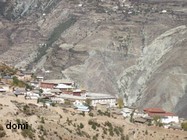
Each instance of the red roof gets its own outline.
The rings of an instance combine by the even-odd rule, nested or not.
[[[144,111],[145,112],[150,116],[152,117],[155,116],[165,117],[166,116],[174,116],[176,115],[170,112],[167,112],[160,108],[145,108]]]
[[[174,116],[176,115],[170,112],[166,112],[164,113],[148,113],[148,115],[152,117],[157,116],[163,117],[170,116]]]
[[[146,108],[145,107],[144,112],[149,113],[165,113],[165,111],[163,109],[159,108]]]

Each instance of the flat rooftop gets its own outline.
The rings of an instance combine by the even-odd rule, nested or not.
[[[60,84],[67,83],[71,84],[74,83],[74,82],[67,79],[54,79],[50,80],[45,80],[40,83],[48,83],[51,84],[49,83],[54,84]]]
[[[101,94],[97,93],[93,94],[91,93],[87,93],[83,96],[77,96],[65,94],[61,94],[57,97],[60,97],[66,99],[71,99],[84,100],[89,99],[93,100],[104,99],[117,99],[115,98],[117,97],[106,94]],[[90,96],[87,96],[88,95]],[[98,96],[99,95],[101,96]]]

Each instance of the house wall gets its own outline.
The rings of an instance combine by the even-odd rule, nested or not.
[[[92,105],[96,105],[97,103],[102,104],[115,104],[116,103],[116,99],[94,99],[96,100],[92,100]]]
[[[55,85],[52,83],[41,83],[40,86],[42,88],[47,88],[51,89],[54,88]]]
[[[2,86],[2,88],[6,91],[4,92],[9,92],[10,90],[9,86]]]
[[[1,82],[8,84],[13,82],[13,79],[1,79]]]
[[[127,108],[123,108],[123,112],[128,113],[132,113],[133,111],[133,109]]]
[[[76,96],[81,96],[81,92],[73,92],[73,95]]]
[[[68,83],[64,82],[61,84],[69,85],[70,86],[74,84],[72,83]]]
[[[161,122],[163,123],[167,123],[165,124],[173,122],[178,123],[179,123],[179,117],[177,116],[168,116],[161,118]]]
[[[24,78],[25,81],[30,81],[32,78],[32,76],[30,75],[25,75]]]
[[[24,81],[28,81],[32,79],[31,75],[24,75],[22,76],[17,76],[18,79]]]
[[[42,82],[44,78],[42,77],[37,77],[37,79],[36,77],[37,81]]]
[[[52,102],[57,103],[64,103],[64,99],[60,98],[53,97],[51,98]]]
[[[124,117],[130,117],[130,116],[133,111],[133,109],[127,108],[123,108],[123,109],[122,113]]]
[[[37,100],[38,98],[39,97],[31,96],[30,95],[30,99],[33,100]]]
[[[81,101],[77,100],[76,101],[72,103],[75,105],[83,105],[83,103]]]
[[[63,92],[67,92],[71,91],[72,93],[72,89],[70,88],[61,88],[63,89],[59,89]]]
[[[72,94],[74,92],[70,91],[62,90],[62,93],[65,94]]]
[[[24,79],[24,75],[22,76],[16,76],[18,79],[19,80],[23,81]]]

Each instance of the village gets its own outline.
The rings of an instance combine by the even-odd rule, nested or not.
[[[32,72],[15,69],[5,65],[0,66],[1,72],[0,91],[2,95],[8,93],[13,94],[16,98],[22,97],[26,100],[35,100],[37,104],[41,105],[45,107],[53,106],[53,107],[61,105],[65,108],[73,108],[77,112],[87,114],[92,114],[92,110],[95,110],[101,113],[107,110],[106,114],[108,113],[112,114],[116,114],[123,117],[128,120],[132,123],[138,123],[143,124],[149,126],[153,125],[154,126],[180,130],[187,130],[187,122],[184,118],[180,118],[172,112],[168,112],[160,108],[145,108],[141,110],[135,107],[129,107],[124,105],[123,98],[113,96],[108,94],[96,93],[89,92],[89,90],[78,88],[74,82],[68,79],[55,79],[49,80],[42,76],[37,76]]]

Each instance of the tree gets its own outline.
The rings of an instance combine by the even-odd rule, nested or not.
[[[90,99],[86,99],[85,101],[85,105],[89,106],[90,108],[92,100]]]
[[[41,102],[40,101],[39,97],[37,100],[37,103]]]
[[[43,89],[39,89],[39,92],[42,93],[43,93]]]
[[[130,115],[130,122],[132,122],[133,124],[134,120],[133,118],[134,114],[135,110],[134,109]]]
[[[71,104],[70,100],[66,99],[64,102],[65,105],[71,105]]]
[[[19,81],[17,77],[15,75],[13,78],[13,85],[16,85],[16,87],[19,83]]]
[[[36,76],[33,72],[31,76],[35,81],[36,77]]]
[[[27,90],[32,90],[33,89],[31,85],[27,84],[25,86],[27,87],[25,88],[27,92]]]
[[[123,98],[118,98],[117,102],[118,106],[120,109],[124,107],[124,105]]]
[[[160,116],[154,116],[153,119],[156,126],[162,126],[161,120]]]
[[[20,80],[15,76],[13,78],[13,85],[16,86],[21,87],[25,87],[30,88],[29,85],[28,85],[24,82]]]
[[[51,106],[55,107],[56,103],[52,102],[51,105]]]

